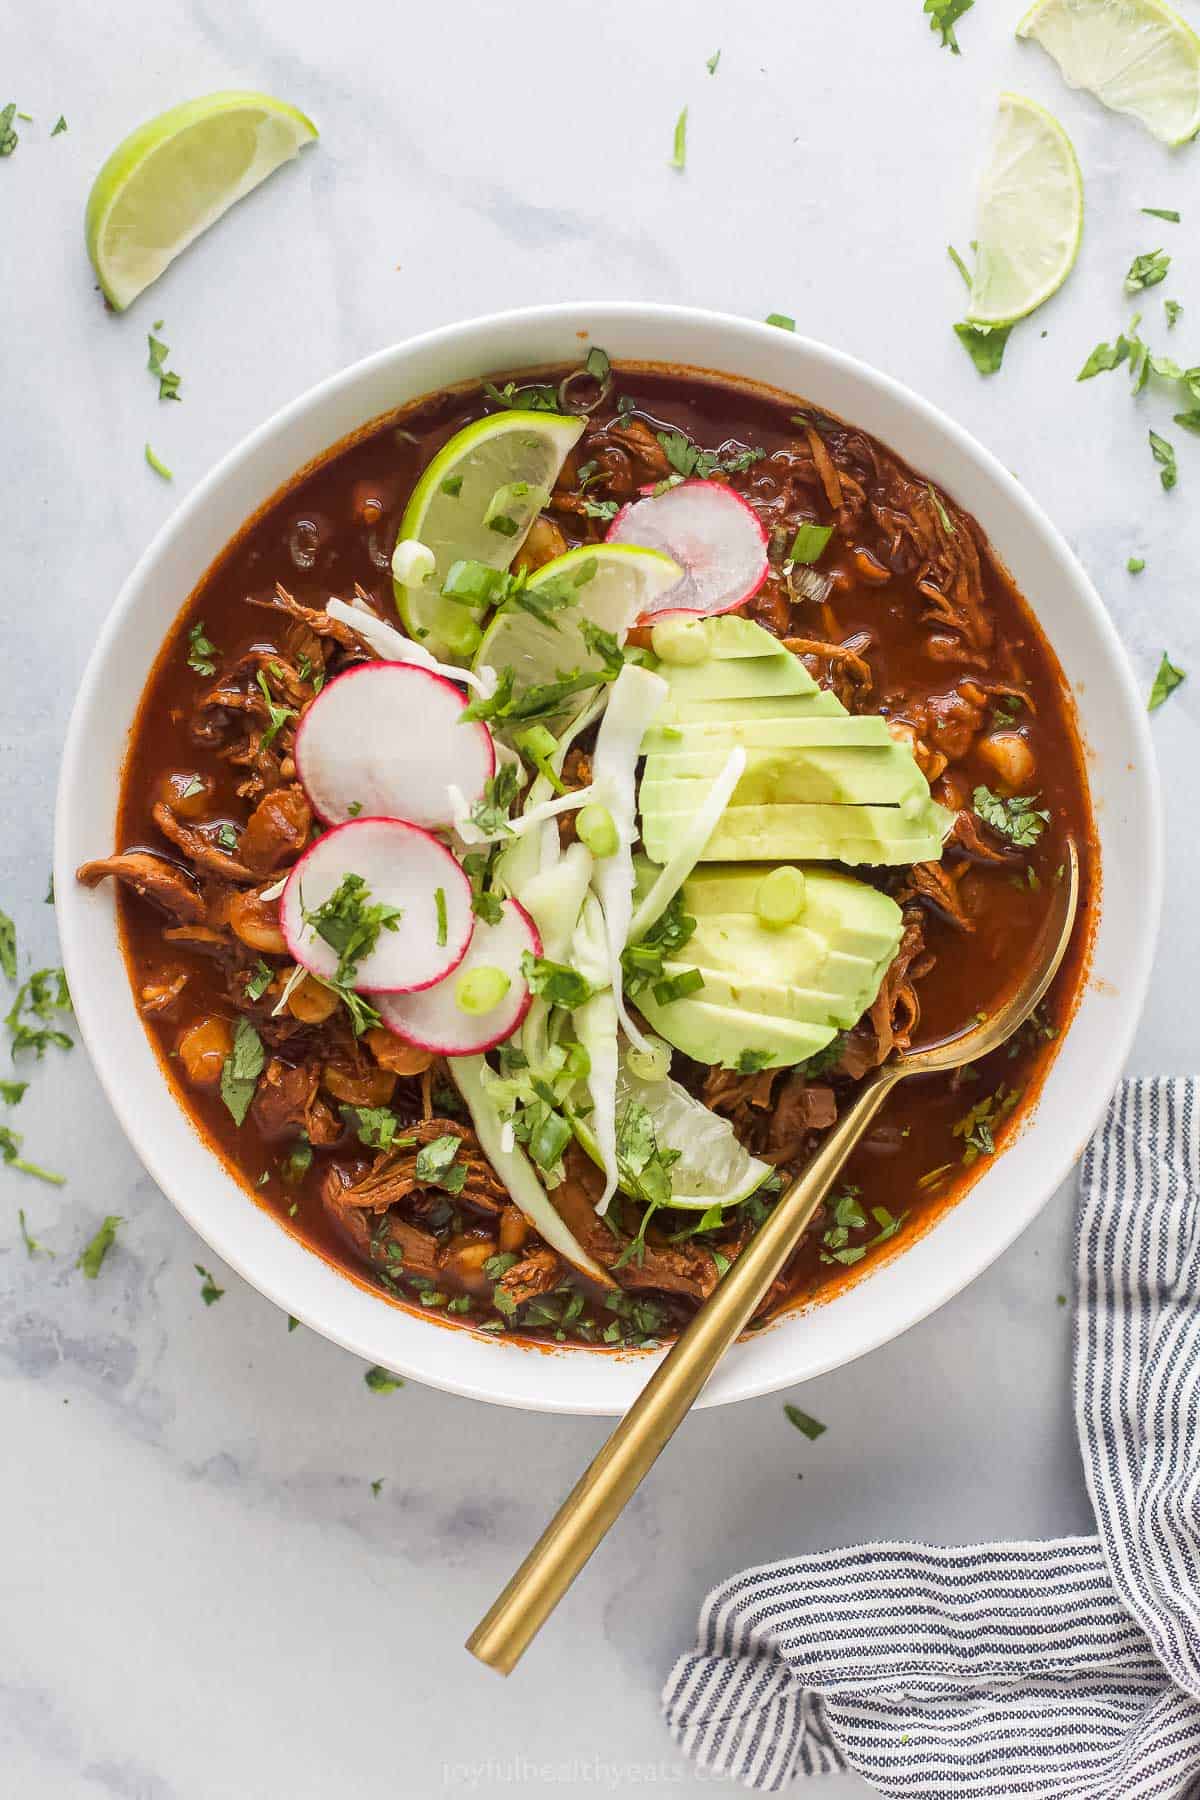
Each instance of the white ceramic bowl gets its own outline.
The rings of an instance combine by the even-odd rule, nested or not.
[[[151,1175],[215,1252],[279,1306],[367,1360],[454,1392],[519,1407],[601,1414],[624,1410],[658,1358],[530,1349],[418,1317],[359,1286],[292,1237],[233,1180],[195,1131],[165,1085],[134,1005],[117,939],[111,886],[85,892],[73,879],[79,862],[109,853],[127,734],[145,678],[176,611],[241,524],[305,465],[367,422],[443,386],[502,369],[577,360],[585,333],[616,357],[688,365],[774,385],[854,423],[880,438],[977,516],[1036,610],[1074,689],[1086,743],[1104,869],[1100,919],[1087,990],[1028,1126],[960,1203],[909,1248],[832,1302],[789,1317],[731,1350],[700,1402],[709,1406],[788,1386],[851,1360],[889,1340],[946,1301],[989,1265],[1031,1221],[1076,1160],[1122,1070],[1148,983],[1159,910],[1162,856],[1159,795],[1144,707],[1101,601],[1059,534],[1014,478],[963,430],[901,385],[843,354],[771,327],[693,309],[638,304],[573,303],[495,316],[447,327],[381,352],[316,387],[261,427],[212,471],[158,535],[125,584],[88,665],[69,728],[58,798],[55,864],[58,927],[80,1029],[119,1119]]]

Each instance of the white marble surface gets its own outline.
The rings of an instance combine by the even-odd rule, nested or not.
[[[407,333],[477,311],[574,295],[688,300],[757,317],[776,309],[935,397],[1005,459],[1049,507],[1097,580],[1146,684],[1161,647],[1196,665],[1200,444],[1181,441],[1179,490],[1163,495],[1146,446],[1146,424],[1170,418],[1165,397],[1130,401],[1121,375],[1076,387],[1082,356],[1123,319],[1122,276],[1132,254],[1166,241],[1178,260],[1146,308],[1160,344],[1163,295],[1184,301],[1177,354],[1200,362],[1199,149],[1173,155],[1062,87],[1041,53],[1010,38],[1021,0],[982,4],[961,23],[962,59],[939,51],[915,0],[859,0],[855,7],[524,0],[522,6],[152,0],[15,0],[0,19],[5,94],[37,117],[0,171],[4,653],[0,901],[18,920],[24,956],[56,962],[53,909],[44,905],[57,755],[78,674],[120,580],[171,507],[257,421],[321,376]],[[30,1152],[68,1172],[61,1192],[0,1170],[0,1537],[0,1788],[40,1800],[265,1800],[662,1787],[685,1796],[706,1789],[676,1756],[657,1719],[656,1692],[710,1582],[745,1562],[872,1535],[1027,1536],[1088,1527],[1069,1409],[1068,1191],[972,1290],[889,1349],[812,1385],[803,1401],[830,1429],[810,1446],[768,1399],[692,1419],[515,1678],[505,1685],[462,1654],[462,1639],[603,1434],[603,1423],[509,1414],[413,1387],[375,1398],[353,1359],[286,1320],[217,1264],[141,1173],[79,1049],[38,1066],[18,1119]],[[104,314],[82,251],[82,204],[97,164],[133,123],[188,95],[236,85],[270,88],[313,114],[323,141],[228,218],[123,319]],[[1014,337],[1001,375],[981,382],[948,329],[963,300],[944,245],[969,240],[973,166],[998,92],[1009,86],[1049,102],[1073,132],[1088,181],[1089,221],[1079,268],[1061,297]],[[1189,1068],[1198,854],[1192,844],[1198,683],[1157,717],[1171,845],[1165,944],[1133,1064],[1141,1072]],[[145,367],[145,332],[161,316],[185,403],[160,406]],[[127,1219],[100,1281],[82,1281],[73,1254],[109,1210]],[[673,120],[691,105],[687,174],[666,168]],[[16,1229],[19,1204],[57,1260],[27,1260]],[[226,1296],[205,1309],[194,1262],[212,1265]],[[168,488],[142,464],[147,438],[177,473]],[[1142,205],[1180,207],[1182,229],[1139,217]],[[829,1796],[866,1791],[849,1776],[826,1784]]]

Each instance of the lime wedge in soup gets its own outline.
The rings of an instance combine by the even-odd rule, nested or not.
[[[478,620],[491,603],[485,598],[446,598],[441,591],[452,566],[458,561],[481,565],[483,572],[507,570],[551,492],[567,455],[584,431],[585,419],[545,412],[510,410],[486,417],[460,430],[429,463],[413,492],[401,522],[397,541],[417,541],[434,554],[434,571],[418,586],[396,580],[395,598],[408,632],[441,660],[468,661],[480,642]]]

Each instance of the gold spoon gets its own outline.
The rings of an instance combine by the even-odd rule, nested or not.
[[[769,1286],[796,1247],[840,1169],[891,1091],[906,1077],[946,1072],[996,1051],[1024,1023],[1045,994],[1065,955],[1076,917],[1080,881],[1077,849],[1069,839],[1054,905],[1022,980],[1000,1010],[957,1037],[895,1057],[866,1077],[854,1099],[679,1338],[466,1643],[473,1655],[505,1675],[510,1672],[564,1593],[603,1538],[686,1415],[722,1355],[742,1331]]]

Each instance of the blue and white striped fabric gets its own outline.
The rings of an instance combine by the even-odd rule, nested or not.
[[[950,1548],[886,1542],[807,1556],[746,1571],[710,1594],[701,1616],[699,1646],[677,1663],[664,1690],[663,1706],[674,1738],[699,1764],[772,1792],[796,1776],[851,1767],[885,1795],[927,1800],[1026,1795],[1039,1800],[1155,1800],[1200,1794],[1200,1155],[1195,1084],[1186,1080],[1130,1081],[1117,1095],[1083,1162],[1076,1244],[1076,1417],[1098,1537]]]

